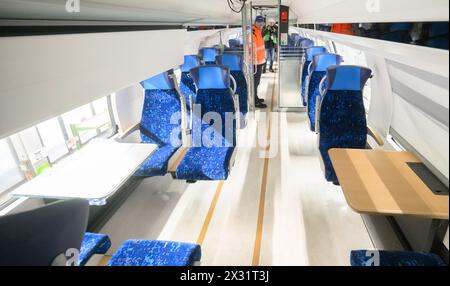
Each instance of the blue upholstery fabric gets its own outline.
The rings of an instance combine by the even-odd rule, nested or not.
[[[174,154],[178,149],[178,147],[174,147],[169,144],[158,148],[139,168],[134,175],[138,177],[144,177],[163,176],[167,174],[169,160]]]
[[[308,84],[308,98],[307,102],[308,106],[308,114],[310,121],[311,130],[315,132],[316,106],[316,101],[318,96],[320,96],[320,83],[323,78],[326,74],[328,67],[340,65],[342,61],[342,56],[335,54],[326,53],[324,54],[318,54],[313,57],[312,67],[311,69],[312,73],[310,76],[310,80]]]
[[[307,104],[308,110],[308,115],[310,122],[311,131],[315,131],[316,111],[316,101],[318,96],[320,96],[320,89],[319,87],[320,83],[324,76],[326,76],[326,72],[313,72],[310,78],[308,90],[308,100]]]
[[[241,120],[240,124],[241,128],[245,128],[245,118],[248,112],[248,88],[246,79],[242,69],[243,61],[243,56],[236,54],[224,54],[217,57],[217,64],[226,66],[230,68],[230,72],[233,77],[236,81],[237,87],[236,92],[239,96],[239,106],[241,114]]]
[[[389,267],[404,266],[409,267],[424,266],[431,267],[436,266],[442,267],[446,265],[441,258],[434,254],[429,253],[417,252],[384,251],[379,251],[380,264],[379,266],[385,267]],[[351,251],[351,266],[357,267],[372,266],[367,264],[370,263],[371,256],[366,256],[367,251],[364,250]]]
[[[338,182],[328,151],[333,148],[365,149],[367,142],[367,126],[365,110],[361,91],[328,91],[322,101],[320,113],[320,132],[319,147],[325,166],[325,176],[328,182]]]
[[[229,168],[231,158],[234,151],[234,147],[227,148],[217,147],[212,148],[200,147],[195,148],[191,148],[181,162],[176,172],[176,178],[182,180],[191,180],[210,181],[227,180],[230,171]]]
[[[193,143],[194,147],[231,147],[235,146],[236,138],[236,124],[234,119],[232,124],[226,124],[226,115],[234,115],[235,109],[230,90],[199,90],[197,96],[197,104],[201,106],[201,111],[199,115],[197,110],[193,115]],[[205,116],[205,115],[213,113],[220,115],[221,121],[220,130],[216,130],[213,126],[219,123],[211,122],[204,122]],[[208,146],[204,140],[206,137],[215,142],[214,146]]]
[[[190,181],[205,180],[223,180],[228,177],[230,161],[236,144],[236,129],[235,110],[233,98],[231,94],[229,83],[229,68],[221,66],[205,66],[194,69],[191,73],[198,88],[196,102],[196,110],[192,113],[193,119],[193,148],[190,149],[180,163],[176,172],[176,178]]]
[[[241,128],[242,129],[246,127],[246,121],[245,119],[248,113],[248,87],[246,79],[244,73],[241,71],[232,71],[231,74],[234,78],[236,80],[237,86],[236,92],[239,96],[239,105],[241,116],[240,126]]]
[[[146,90],[140,129],[142,143],[153,144],[158,145],[159,149],[142,164],[140,168],[135,174],[135,176],[161,176],[167,174],[168,161],[173,154],[181,145],[181,121],[180,117],[181,105],[178,93],[173,89],[168,90]],[[173,119],[179,119],[172,122],[172,116],[176,116],[178,112],[178,116]]]
[[[315,55],[326,53],[326,48],[321,46],[313,46],[315,47],[308,48],[306,51],[305,58],[305,62],[303,67],[302,78],[302,93],[301,93],[303,101],[303,105],[305,106],[307,105],[306,98],[306,88],[307,82],[306,84],[306,79],[309,74],[309,66],[311,63]]]
[[[172,123],[171,120],[173,115],[180,112],[181,108],[179,97],[176,90],[146,90],[143,110],[141,122],[141,139],[143,143],[157,144],[160,147],[167,145],[172,143],[172,133],[177,130],[180,126],[179,122]],[[173,136],[181,139],[181,132],[179,129],[177,134]],[[180,147],[176,145],[172,147]]]
[[[199,245],[187,243],[160,241],[138,240],[127,240],[120,248],[111,259],[108,264],[108,266],[193,266],[195,262],[200,261],[201,257],[201,249]]]
[[[80,266],[84,266],[94,254],[104,254],[108,251],[111,246],[111,242],[108,236],[103,234],[85,233],[82,244],[80,249],[79,264]]]
[[[338,181],[328,153],[331,148],[337,148],[366,149],[367,140],[367,126],[366,115],[363,98],[363,88],[373,72],[369,69],[364,67],[354,66],[334,66],[327,69],[327,80],[328,86],[322,101],[319,115],[320,127],[319,149],[325,166],[325,176],[328,181],[334,182]]]

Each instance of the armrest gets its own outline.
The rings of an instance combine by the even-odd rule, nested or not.
[[[385,142],[381,135],[373,128],[369,126],[367,127],[368,135],[372,137],[379,146],[383,146],[385,143]]]
[[[118,139],[121,140],[123,140],[135,132],[140,130],[140,123],[138,123],[128,129],[120,135]]]
[[[316,105],[315,122],[315,130],[316,134],[319,134],[320,132],[320,121],[321,103],[321,96],[317,96],[316,99]]]

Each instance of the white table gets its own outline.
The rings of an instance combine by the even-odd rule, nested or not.
[[[88,199],[91,205],[102,205],[106,204],[106,200],[119,190],[122,185],[130,178],[139,167],[158,147],[152,144],[141,144],[119,143],[113,140],[95,140],[83,148],[34,179],[24,184],[9,194],[15,197],[22,197],[56,199]]]

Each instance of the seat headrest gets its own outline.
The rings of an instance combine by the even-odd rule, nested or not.
[[[315,55],[313,58],[313,71],[322,72],[326,72],[328,67],[333,66],[340,65],[342,61],[343,60],[341,56],[336,54],[318,54],[320,55]]]
[[[217,48],[212,47],[210,48],[204,48],[200,50],[200,55],[204,62],[215,62],[216,58],[216,57],[219,53],[217,49]]]
[[[345,90],[358,91],[363,90],[364,87],[369,78],[372,76],[372,70],[368,68],[359,66],[332,66],[327,69],[327,90]]]
[[[181,67],[181,71],[184,72],[189,72],[191,69],[200,65],[200,60],[198,56],[199,55],[185,55],[184,58],[184,63]]]
[[[306,52],[306,60],[311,62],[312,60],[313,62],[313,58],[315,55],[327,53],[327,49],[325,47],[321,46],[314,46],[312,47],[307,49]]]
[[[306,38],[301,39],[298,43],[298,46],[301,48],[306,49],[310,48],[314,46],[314,41],[311,40]]]
[[[141,82],[141,84],[145,90],[170,90],[175,89],[175,81],[170,77],[174,74],[173,70],[169,70],[169,71],[161,73],[146,80]]]
[[[230,70],[228,67],[219,65],[208,65],[206,66],[200,66],[195,68],[191,70],[191,76],[193,79],[198,90],[205,89],[230,89]]]
[[[237,54],[227,53],[216,57],[216,61],[218,65],[223,65],[229,67],[230,71],[242,71],[243,59],[242,55]]]
[[[231,48],[235,48],[239,46],[240,46],[240,44],[239,40],[235,39],[230,39],[229,42],[229,47]]]

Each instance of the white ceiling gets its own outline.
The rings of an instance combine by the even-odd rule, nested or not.
[[[0,19],[29,19],[62,20],[120,21],[149,22],[161,24],[166,23],[180,24],[189,23],[218,24],[239,24],[241,16],[230,11],[226,0],[81,0],[81,13],[67,13],[65,9],[66,0],[0,0]],[[335,23],[358,22],[421,21],[449,21],[449,0],[443,0],[310,0],[281,0],[284,5],[290,6],[299,23]],[[253,3],[259,5],[276,5],[279,0],[254,0]],[[367,10],[368,3],[379,3],[380,12]]]

